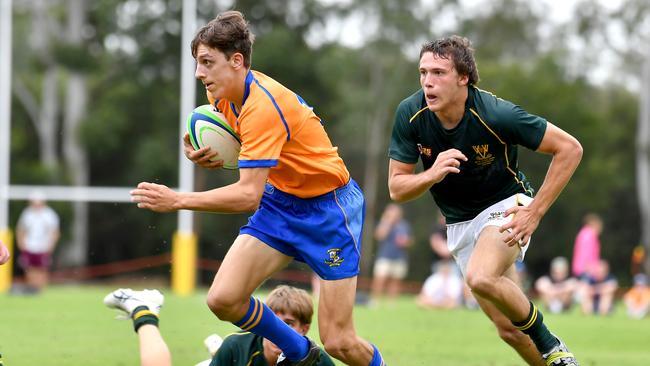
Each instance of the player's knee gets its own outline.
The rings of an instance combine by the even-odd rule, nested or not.
[[[237,307],[237,305],[241,302],[231,296],[228,296],[218,291],[214,291],[211,289],[208,293],[206,300],[206,302],[209,308],[219,319],[227,321],[231,321],[230,316]]]
[[[325,350],[328,354],[339,360],[344,361],[348,359],[351,351],[353,350],[356,345],[355,343],[356,337],[352,337],[344,336],[339,334],[335,337],[327,336],[329,337],[321,337]]]
[[[497,281],[494,277],[476,273],[468,272],[466,278],[467,283],[471,290],[475,293],[481,296],[489,298],[492,293],[496,290],[495,285]]]

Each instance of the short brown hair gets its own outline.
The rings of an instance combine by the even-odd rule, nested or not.
[[[252,46],[255,38],[252,32],[250,31],[248,22],[244,18],[243,14],[237,11],[228,11],[221,13],[198,31],[191,43],[192,56],[196,58],[197,49],[200,44],[217,49],[222,52],[229,58],[235,53],[242,53],[244,60],[244,65],[250,68],[252,55]]]
[[[285,285],[280,285],[273,290],[268,296],[265,302],[268,307],[275,313],[287,314],[293,316],[303,324],[311,324],[313,313],[313,303],[311,297],[305,290]]]
[[[438,57],[447,59],[451,58],[455,68],[460,75],[468,75],[468,85],[476,85],[479,81],[479,75],[474,56],[474,50],[471,46],[471,42],[467,38],[455,35],[449,37],[440,39],[423,44],[420,53],[420,60],[426,52],[431,52]]]
[[[585,215],[583,219],[584,224],[598,224],[602,225],[603,222],[601,218],[598,214],[590,212]]]

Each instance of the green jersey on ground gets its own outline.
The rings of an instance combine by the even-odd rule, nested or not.
[[[469,160],[460,164],[460,173],[450,173],[440,182],[431,187],[430,192],[449,224],[471,220],[486,208],[516,193],[523,193],[533,197],[533,190],[525,176],[518,168],[517,144],[533,150],[538,148],[546,130],[547,120],[528,113],[518,106],[473,86],[469,86],[465,112],[459,124],[451,130],[444,129],[435,114],[428,109],[423,93],[421,89],[401,102],[397,108],[389,150],[389,158],[408,164],[415,164],[421,158],[424,170],[430,168],[439,153],[454,148],[460,150]]]
[[[225,338],[222,345],[212,359],[210,366],[269,366],[267,363],[263,353],[263,337],[257,335],[249,332],[241,332],[229,335]],[[321,356],[320,361],[315,365],[320,366],[334,366],[333,362],[327,354],[321,350]]]

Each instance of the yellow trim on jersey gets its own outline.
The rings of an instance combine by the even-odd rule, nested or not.
[[[229,334],[224,337],[224,340],[229,337],[232,336],[236,336],[249,334],[252,332],[241,331],[239,332],[234,332]]]
[[[250,358],[247,364],[245,365],[248,366],[252,365],[253,359],[257,356],[263,352],[264,351],[258,351],[254,353],[253,353]]]
[[[501,139],[499,135],[494,132],[480,116],[473,108],[469,108],[470,112],[475,115],[484,126],[504,147],[504,153],[506,164],[506,169],[513,174],[515,179],[516,183],[520,184],[524,190],[532,195],[532,192],[526,188],[523,182],[519,178],[517,174],[510,166],[508,155],[508,145]]]
[[[489,91],[485,90],[482,89],[475,86],[474,87],[475,89],[480,92],[483,92],[492,96],[497,99],[502,100],[504,100],[493,93]]]
[[[253,353],[249,359],[248,363],[245,365],[248,366],[252,365],[253,359],[257,356],[264,353],[262,352],[264,351],[258,351],[254,353]],[[224,342],[226,338],[233,336],[237,336],[251,334],[251,332],[237,332],[229,334],[224,338]]]
[[[425,107],[421,109],[417,112],[409,119],[409,123],[411,123],[419,114],[428,109],[428,106]]]

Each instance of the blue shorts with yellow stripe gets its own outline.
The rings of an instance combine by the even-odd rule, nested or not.
[[[251,235],[284,254],[306,263],[324,280],[334,280],[352,277],[358,275],[361,249],[361,240],[365,209],[365,201],[362,191],[355,181],[351,179],[347,184],[321,196],[305,199],[283,192],[268,183],[258,209],[249,219],[248,224],[240,228],[240,234]]]

